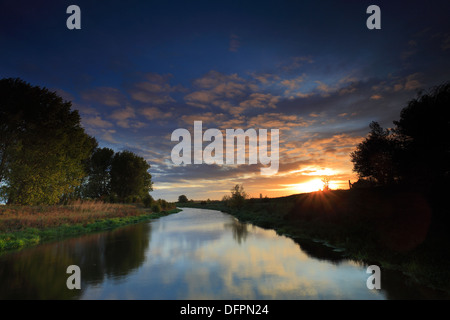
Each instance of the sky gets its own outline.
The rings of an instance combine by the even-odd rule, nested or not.
[[[399,117],[401,109],[420,92],[450,80],[450,1],[439,1],[238,1],[46,1],[0,0],[0,78],[20,78],[30,83],[55,91],[79,111],[85,132],[97,138],[100,147],[107,147],[117,151],[129,150],[143,157],[151,166],[153,197],[174,201],[183,193],[190,199],[221,199],[235,184],[241,184],[251,197],[267,196],[272,197],[315,191],[322,186],[320,180],[327,175],[332,189],[348,189],[348,180],[357,181],[349,155],[368,133],[370,121],[378,121],[383,127],[390,128]],[[269,176],[261,174],[262,161],[255,164],[175,164],[171,157],[172,149],[179,143],[170,138],[175,129],[186,129],[194,135],[194,121],[202,121],[203,130],[218,128],[225,135],[227,129],[279,129],[279,166],[277,172]],[[369,29],[366,23],[371,14],[365,11],[372,3],[379,6],[381,29]],[[73,13],[65,11],[71,4],[80,7],[80,29],[68,29],[67,22]],[[210,142],[203,142],[204,149]]]

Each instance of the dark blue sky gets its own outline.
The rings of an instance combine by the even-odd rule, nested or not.
[[[28,82],[55,90],[79,109],[85,129],[97,138],[101,146],[133,151],[149,160],[155,183],[154,197],[175,200],[180,193],[192,198],[221,198],[235,183],[243,183],[251,195],[280,195],[309,190],[308,182],[328,174],[338,187],[344,187],[347,179],[355,179],[348,154],[367,133],[370,121],[374,120],[389,128],[398,117],[400,111],[419,89],[427,89],[450,79],[450,1],[131,1],[19,1],[0,1],[0,77],[21,77]],[[175,143],[170,141],[171,132],[178,127],[192,130],[194,120],[202,120],[205,128],[280,129],[280,171],[270,179],[259,176],[259,166],[213,166],[209,165],[173,166],[169,155]],[[81,30],[68,30],[66,8],[74,3],[81,8]],[[368,30],[366,9],[373,3],[381,8],[381,30]]]

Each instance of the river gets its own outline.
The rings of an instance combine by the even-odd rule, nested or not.
[[[184,208],[182,212],[151,221],[117,229],[44,244],[0,256],[0,299],[226,299],[428,299],[440,296],[432,290],[417,286],[398,273],[381,270],[381,290],[367,288],[366,282],[370,274],[366,273],[367,266],[343,258],[341,254],[326,246],[310,241],[296,242],[284,236],[277,235],[275,231],[241,223],[230,215],[212,210]],[[81,289],[69,290],[65,284],[69,275],[65,272],[69,265],[78,265],[81,271]]]

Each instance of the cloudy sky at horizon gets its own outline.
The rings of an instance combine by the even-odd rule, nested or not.
[[[18,77],[34,85],[44,86],[57,92],[79,111],[86,131],[97,138],[101,147],[132,151],[149,161],[154,182],[153,197],[174,200],[182,193],[193,199],[221,199],[236,183],[242,183],[251,196],[281,196],[310,191],[318,187],[313,181],[329,175],[332,188],[348,188],[348,180],[356,181],[349,155],[368,132],[370,121],[378,121],[383,127],[391,127],[402,109],[418,92],[450,80],[450,1],[411,1],[406,4],[399,1],[244,1],[110,1],[57,1],[35,2],[19,1],[0,1],[0,77]],[[260,175],[261,165],[173,165],[170,151],[177,144],[169,139],[176,128],[185,128],[193,132],[194,121],[202,121],[204,129],[280,129],[280,166],[277,174],[269,177]],[[368,30],[366,9],[372,3],[381,7],[381,30]],[[73,3],[81,8],[81,30],[68,30],[66,8]]]

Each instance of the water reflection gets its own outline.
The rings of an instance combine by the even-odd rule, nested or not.
[[[94,285],[99,285],[107,279],[113,279],[117,281],[124,280],[128,274],[142,265],[146,258],[145,253],[149,246],[151,224],[139,224],[132,226],[112,231],[88,235],[55,243],[49,243],[15,253],[0,256],[0,299],[77,299],[81,297],[83,290],[68,290],[66,286],[67,277],[66,270],[68,266],[74,264],[79,266],[82,272],[81,283],[81,289]]]
[[[320,243],[305,239],[296,239],[295,241],[299,246],[302,252],[306,253],[310,257],[319,260],[323,261],[327,261],[333,264],[337,265],[347,260],[341,253],[336,251],[332,248]]]
[[[370,299],[441,298],[440,293],[406,283],[405,278],[386,271],[382,273],[382,290],[368,290],[366,286],[367,274],[364,266],[346,259],[332,249],[310,241],[297,241],[277,235],[275,231],[262,229],[249,224],[242,224],[231,216],[217,211],[185,208],[183,212],[153,221],[111,231],[45,245],[0,257],[0,298],[60,299]],[[65,283],[68,276],[65,272],[67,265],[78,264],[82,271],[82,289],[78,291],[67,290]]]
[[[233,237],[233,239],[237,241],[238,244],[241,244],[246,238],[248,234],[248,224],[246,223],[242,223],[238,220],[236,219],[232,219],[232,221],[224,224],[225,229],[231,229]]]

